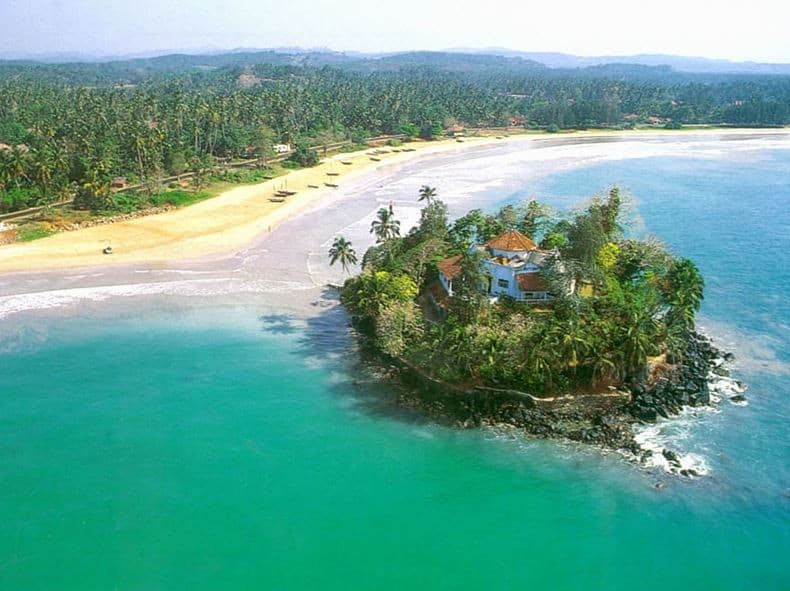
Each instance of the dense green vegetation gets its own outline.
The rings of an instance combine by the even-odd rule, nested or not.
[[[420,192],[426,202],[419,224],[405,236],[385,232],[380,219],[372,228],[379,240],[364,256],[362,273],[348,280],[342,290],[342,301],[382,352],[403,359],[446,382],[514,388],[538,395],[564,391],[638,383],[645,379],[649,358],[663,355],[669,363],[682,359],[703,295],[703,279],[692,261],[672,256],[660,243],[626,238],[623,229],[623,199],[617,187],[604,196],[594,197],[587,208],[572,215],[559,214],[534,201],[520,207],[508,206],[493,215],[476,210],[448,224],[446,208],[429,186]],[[556,248],[559,255],[540,272],[556,297],[539,307],[503,298],[492,304],[480,289],[484,282],[481,251],[468,248],[509,229],[518,229],[546,248]],[[460,274],[453,279],[454,294],[438,309],[427,296],[432,287],[436,291],[437,261],[462,253]],[[393,211],[384,209],[380,214],[392,221]]]
[[[790,122],[790,76],[700,75],[680,74],[665,68],[624,66],[555,71],[526,60],[489,56],[419,53],[370,60],[352,59],[330,54],[298,57],[269,53],[222,56],[175,56],[101,64],[68,64],[0,63],[0,209],[8,211],[76,196],[87,207],[108,202],[109,181],[118,175],[154,185],[160,177],[210,169],[221,159],[258,156],[264,165],[275,143],[285,142],[300,146],[292,162],[309,166],[318,156],[305,147],[349,139],[359,145],[372,135],[400,133],[432,139],[456,122],[469,126],[516,126],[554,131],[591,127],[626,128],[639,124],[672,125],[699,123],[748,126],[784,125]]]

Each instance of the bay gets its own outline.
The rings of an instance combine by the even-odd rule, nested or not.
[[[506,180],[487,187],[474,198],[490,207],[534,195],[559,207],[577,207],[591,194],[618,182],[635,194],[636,232],[660,235],[674,251],[697,261],[708,281],[701,326],[737,355],[736,374],[750,385],[747,408],[721,402],[717,412],[701,411],[661,425],[660,437],[704,458],[711,471],[706,478],[687,480],[636,467],[615,455],[575,445],[521,439],[490,431],[459,431],[439,426],[397,408],[391,388],[375,379],[360,362],[343,313],[337,309],[303,319],[249,302],[189,301],[158,294],[134,302],[111,300],[77,305],[68,312],[31,312],[4,319],[0,350],[0,589],[276,589],[339,588],[422,589],[504,588],[783,589],[789,584],[784,561],[790,539],[787,413],[788,343],[787,272],[790,149],[730,150],[727,146],[715,153],[592,161],[545,177],[487,169],[484,174]]]

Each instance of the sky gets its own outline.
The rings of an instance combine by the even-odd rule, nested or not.
[[[554,51],[586,56],[657,53],[748,61],[790,63],[790,0],[754,0],[735,2],[691,0],[662,0],[648,3],[637,0],[410,0],[127,0],[0,0],[0,54],[79,53],[104,56],[124,55],[167,50],[216,50],[242,48],[322,47],[340,51],[386,52],[393,51],[497,47],[525,51]]]

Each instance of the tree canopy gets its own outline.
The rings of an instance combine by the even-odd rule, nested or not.
[[[624,235],[624,194],[616,187],[604,195],[592,198],[587,207],[571,215],[555,212],[533,200],[523,205],[510,205],[490,214],[476,209],[448,224],[443,203],[437,198],[424,207],[420,224],[403,237],[395,236],[369,249],[364,258],[362,275],[348,279],[342,293],[342,302],[370,331],[380,350],[402,358],[443,380],[521,389],[538,395],[608,385],[628,386],[645,380],[649,358],[681,359],[694,327],[694,317],[702,302],[704,282],[693,261],[675,257],[655,240],[640,241]],[[485,253],[474,246],[511,227],[531,228],[533,239],[560,245],[548,257],[541,274],[555,298],[537,307],[505,298],[492,304],[480,288],[487,281],[482,263]],[[460,271],[453,277],[453,294],[436,303],[438,262],[458,254]],[[426,222],[436,215],[445,221],[442,231],[434,231],[438,224]]]
[[[210,160],[256,156],[265,162],[274,143],[289,143],[298,147],[292,157],[301,165],[311,165],[317,157],[305,147],[348,138],[357,141],[370,135],[399,133],[431,139],[443,135],[445,127],[457,122],[467,126],[510,127],[559,130],[591,127],[628,128],[637,124],[663,126],[669,121],[745,126],[772,126],[790,124],[790,76],[690,75],[659,68],[594,68],[570,70],[544,68],[528,61],[481,56],[458,56],[428,53],[371,60],[330,60],[326,55],[308,59],[266,52],[223,56],[175,56],[101,64],[64,64],[0,63],[0,209],[9,210],[56,201],[86,185],[108,182],[119,175],[138,182],[182,173]]]

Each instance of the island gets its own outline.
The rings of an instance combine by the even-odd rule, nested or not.
[[[693,261],[673,255],[657,238],[635,239],[627,231],[624,213],[630,201],[618,187],[591,199],[588,206],[573,214],[557,212],[535,200],[523,205],[507,205],[492,215],[476,209],[450,223],[446,205],[437,198],[434,187],[422,186],[419,199],[424,202],[419,223],[403,237],[392,205],[380,209],[370,228],[378,240],[363,256],[361,273],[346,280],[340,298],[353,319],[353,324],[387,374],[403,386],[399,402],[463,428],[487,425],[517,429],[534,436],[578,441],[620,451],[643,463],[655,452],[641,447],[631,430],[634,423],[653,421],[711,401],[709,378],[726,373],[723,362],[728,356],[695,330],[695,316],[703,299],[704,279]],[[339,236],[330,252],[331,261],[347,267],[356,262],[356,254],[348,240]],[[671,471],[694,477],[694,470],[684,468],[672,450],[662,450]]]

